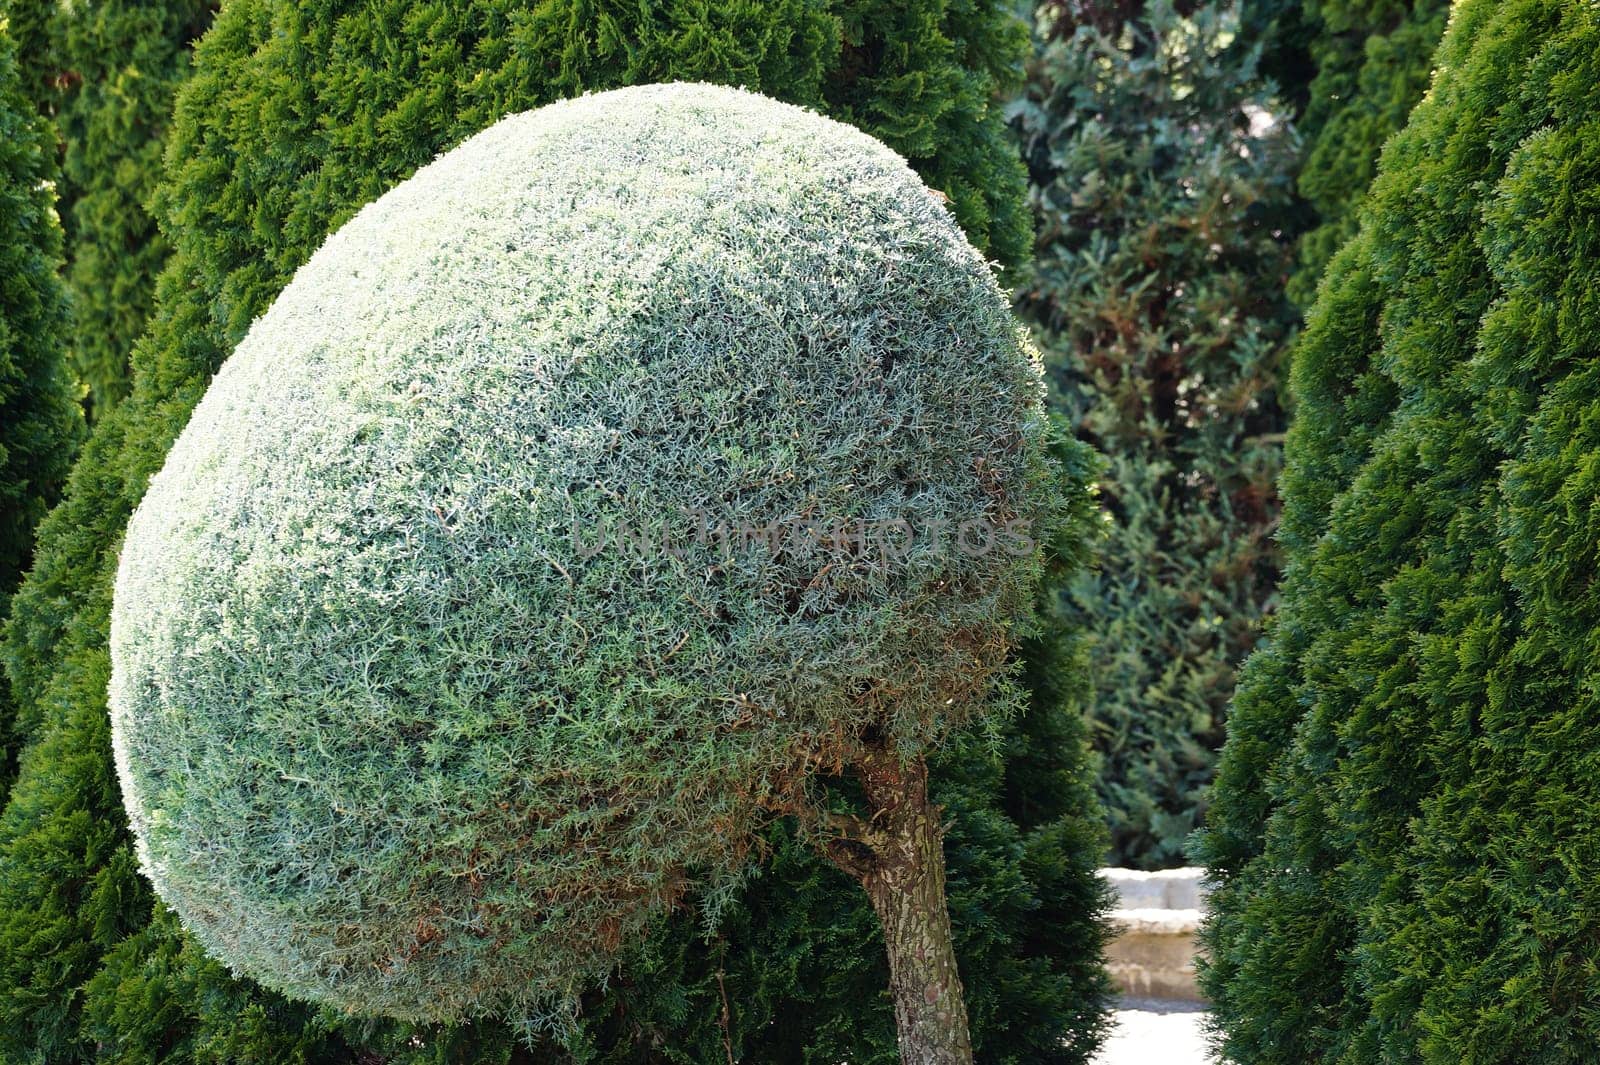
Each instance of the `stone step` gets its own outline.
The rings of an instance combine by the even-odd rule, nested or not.
[[[1125,908],[1150,908],[1195,909],[1200,907],[1206,892],[1204,881],[1205,870],[1198,867],[1187,867],[1168,870],[1148,871],[1117,868],[1103,868],[1098,873],[1115,888],[1119,898],[1119,906]]]
[[[1192,1003],[1202,1001],[1195,977],[1195,934],[1201,920],[1205,888],[1202,869],[1190,868],[1155,872],[1120,869],[1103,869],[1099,872],[1115,890],[1119,904],[1108,916],[1114,934],[1107,947],[1108,966],[1113,979],[1125,995],[1139,998]]]

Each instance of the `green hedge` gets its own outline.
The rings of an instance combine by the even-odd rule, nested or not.
[[[162,151],[175,92],[190,70],[190,49],[215,12],[215,0],[171,0],[161,3],[114,0],[92,3],[62,3],[52,26],[62,75],[56,122],[65,145],[62,194],[67,246],[67,278],[73,303],[72,365],[87,390],[91,419],[101,417],[129,391],[129,355],[153,307],[156,280],[169,251],[147,206],[161,173]]]
[[[1434,87],[1385,151],[1359,235],[1335,257],[1294,362],[1295,423],[1288,442],[1283,536],[1289,559],[1282,610],[1269,642],[1246,666],[1201,853],[1221,882],[1204,935],[1211,962],[1203,975],[1232,1059],[1247,1064],[1322,1062],[1581,1062],[1594,1056],[1596,884],[1600,869],[1596,644],[1600,415],[1600,9],[1582,0],[1463,0],[1437,55]]]
[[[1288,287],[1297,305],[1309,308],[1316,296],[1317,285],[1334,253],[1357,232],[1361,205],[1371,184],[1384,142],[1400,129],[1428,86],[1432,56],[1442,33],[1451,0],[1244,0],[1245,39],[1262,49],[1262,73],[1279,84],[1302,140],[1302,155],[1298,165],[1299,218],[1290,225],[1300,233],[1300,264]]]
[[[970,237],[991,255],[1014,264],[1028,243],[1021,170],[989,98],[1021,60],[1021,28],[986,4],[789,1],[666,4],[644,12],[632,2],[352,3],[232,0],[197,50],[197,71],[180,98],[157,210],[173,248],[149,331],[134,351],[134,392],[95,427],[64,503],[46,522],[38,567],[20,596],[7,652],[32,750],[0,829],[0,1020],[10,1052],[73,1061],[100,1054],[202,1061],[273,1059],[504,1060],[521,1052],[502,1027],[417,1031],[341,1022],[231,979],[179,935],[136,874],[111,765],[105,713],[107,583],[125,520],[217,365],[327,232],[438,152],[505,114],[590,88],[677,78],[739,83],[852,120],[907,156],[926,181],[945,190]],[[1016,756],[996,766],[979,743],[950,757],[933,788],[955,813],[949,845],[950,887],[978,1052],[983,1061],[1084,1061],[1098,1040],[1106,992],[1099,957],[1096,813],[1085,794],[1074,702],[1075,648],[1066,637],[1035,647],[1030,663],[1041,696],[1010,732]],[[854,884],[777,839],[777,862],[733,903],[722,932],[706,941],[692,918],[672,923],[646,958],[590,1003],[586,1031],[609,1061],[707,1061],[723,1053],[723,990],[732,1004],[726,1031],[751,1061],[804,1061],[802,1030],[819,1060],[893,1061],[893,1030],[879,951],[856,938],[870,917]],[[1061,798],[1030,793],[1041,778],[1060,784]]]
[[[1276,584],[1276,487],[1283,417],[1276,375],[1294,315],[1281,294],[1290,257],[1274,226],[1292,196],[1286,175],[1294,146],[1283,128],[1258,124],[1275,104],[1259,86],[1252,60],[1228,47],[1238,28],[1232,12],[1204,5],[1186,18],[1168,0],[1157,0],[1112,30],[1063,21],[1053,5],[1040,10],[1044,44],[1016,113],[1039,223],[1035,267],[1018,293],[1019,308],[1038,325],[1058,404],[1077,432],[1109,457],[1100,485],[1111,533],[1097,567],[1065,587],[1063,608],[1071,625],[1092,634],[1092,741],[1102,759],[1100,792],[1110,818],[1113,863],[1154,868],[1182,863],[1186,840],[1202,815],[1236,667],[1254,643]]]
[[[60,140],[59,209],[65,234],[66,277],[72,309],[69,363],[86,395],[90,417],[99,417],[128,392],[128,354],[143,329],[153,302],[155,281],[168,250],[146,205],[161,172],[163,144],[176,87],[189,72],[191,44],[209,23],[216,5],[210,0],[173,0],[157,3],[128,0],[64,3],[59,0],[8,0],[0,5],[25,30],[26,90],[40,111],[53,119]]]
[[[9,614],[11,600],[33,556],[35,526],[59,496],[82,432],[82,421],[63,357],[67,328],[65,293],[58,277],[62,242],[51,184],[55,174],[54,133],[23,90],[15,45],[4,17],[0,15],[0,626]],[[8,789],[15,769],[14,705],[7,685],[0,683],[0,796]]]

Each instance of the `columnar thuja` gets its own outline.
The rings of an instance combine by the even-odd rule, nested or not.
[[[219,373],[130,525],[116,585],[111,699],[117,763],[144,870],[209,951],[272,987],[358,1012],[422,1019],[538,1014],[603,974],[695,880],[731,883],[750,862],[764,820],[786,814],[867,890],[885,927],[904,1059],[929,1063],[971,1060],[944,896],[939,811],[928,801],[925,756],[956,728],[1007,707],[1007,650],[1030,614],[1038,552],[954,550],[931,538],[889,558],[828,537],[729,543],[683,537],[674,551],[593,551],[573,528],[647,527],[662,514],[707,510],[734,528],[822,518],[954,527],[968,520],[1048,536],[1066,507],[1046,455],[1040,372],[982,258],[898,156],[855,129],[744,92],[678,84],[598,94],[508,119],[456,149],[360,213],[308,262]]]
[[[67,302],[57,277],[62,241],[57,219],[52,156],[54,129],[35,114],[23,88],[27,59],[18,56],[18,28],[8,14],[0,11],[0,626],[6,621],[16,588],[32,559],[35,525],[58,497],[81,431],[81,420],[61,353],[67,320]],[[0,679],[0,798],[9,790],[13,765],[14,710],[9,686]]]
[[[1600,7],[1583,0],[1464,0],[1453,5],[1428,92],[1384,150],[1357,235],[1333,258],[1293,359],[1294,421],[1287,440],[1282,537],[1289,562],[1272,637],[1245,665],[1199,855],[1212,870],[1203,978],[1228,1060],[1251,1065],[1300,1065],[1304,1062],[1510,1063],[1594,1060],[1597,918],[1589,887],[1600,879],[1600,803],[1593,753],[1600,748],[1600,602],[1594,577],[1600,542],[1600,196]]]

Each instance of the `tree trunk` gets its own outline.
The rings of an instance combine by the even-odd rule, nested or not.
[[[829,847],[830,857],[863,885],[883,926],[895,1006],[899,1050],[903,1065],[971,1065],[973,1059],[963,991],[956,964],[945,887],[945,870],[940,813],[928,800],[926,764],[921,758],[902,766],[892,752],[886,752],[857,767],[871,811],[869,819]]]

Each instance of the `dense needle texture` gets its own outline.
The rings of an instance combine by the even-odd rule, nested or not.
[[[830,768],[921,756],[962,723],[1003,707],[1007,650],[1031,614],[1038,545],[1056,522],[1038,368],[986,263],[900,157],[853,128],[736,90],[680,85],[604,93],[507,119],[444,156],[360,213],[310,259],[221,370],[130,522],[111,625],[113,742],[144,869],[204,945],[234,967],[288,992],[364,1012],[425,1019],[525,1010],[539,994],[577,994],[681,895],[692,872],[732,878],[743,868],[763,811],[805,812],[808,777]]]
[[[1249,660],[1235,705],[1202,854],[1221,883],[1205,935],[1210,962],[1205,978],[1231,1059],[1252,1065],[1328,1062],[1526,1063],[1591,1061],[1595,1047],[1597,839],[1597,681],[1600,395],[1600,7],[1585,0],[1468,0],[1455,6],[1429,93],[1385,151],[1360,232],[1334,259],[1293,364],[1296,421],[1288,439],[1283,538],[1289,558],[1282,613],[1267,645]]]

